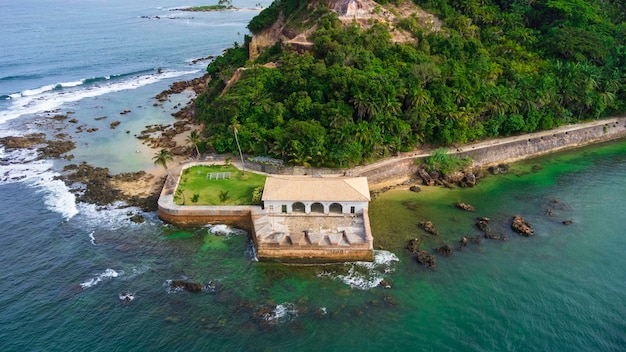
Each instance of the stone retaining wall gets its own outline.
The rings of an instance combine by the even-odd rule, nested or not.
[[[478,149],[471,146],[459,150],[458,155],[464,157],[469,157],[474,161],[474,165],[481,166],[500,163],[506,163],[537,156],[564,149],[586,145],[595,142],[612,140],[626,136],[626,117],[607,120],[602,124],[593,125],[585,128],[577,128],[577,126],[571,126],[537,134],[532,134],[518,138],[506,144],[489,146]]]
[[[619,117],[588,123],[561,127],[553,130],[540,132],[514,137],[496,139],[472,144],[449,150],[451,154],[456,154],[462,157],[470,157],[473,161],[475,166],[483,167],[500,163],[508,163],[538,156],[560,150],[582,146],[597,142],[607,141],[626,137],[626,117]],[[361,176],[366,176],[371,190],[383,188],[391,183],[398,184],[414,178],[418,167],[418,160],[424,160],[428,155],[398,157],[397,162],[389,163],[383,163],[379,166],[369,167],[367,171],[357,174]]]

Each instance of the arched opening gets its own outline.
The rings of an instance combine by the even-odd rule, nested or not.
[[[341,204],[337,203],[332,203],[329,208],[329,212],[332,213],[336,214],[340,214],[343,212],[343,208]]]
[[[311,206],[311,212],[314,213],[324,213],[324,208],[322,204],[320,203],[313,203]]]
[[[297,202],[292,205],[292,212],[297,213],[305,213],[305,205],[301,202]]]

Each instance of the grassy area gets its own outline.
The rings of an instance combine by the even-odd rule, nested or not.
[[[179,205],[249,205],[253,204],[253,194],[255,189],[264,186],[266,176],[249,172],[244,175],[242,171],[230,165],[198,165],[184,170],[178,187],[175,195],[174,202]]]

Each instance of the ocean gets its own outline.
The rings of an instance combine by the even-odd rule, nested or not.
[[[42,132],[52,135],[66,132],[76,143],[72,161],[38,159],[34,150],[0,150],[0,351],[272,351],[625,351],[626,347],[626,239],[622,223],[626,213],[626,140],[591,146],[512,164],[510,173],[482,178],[477,187],[469,189],[428,188],[418,193],[400,189],[384,193],[369,204],[376,251],[376,262],[307,266],[291,266],[256,261],[253,247],[246,232],[223,225],[179,229],[161,222],[155,213],[143,213],[146,223],[132,223],[129,214],[141,211],[118,204],[104,207],[81,203],[57,177],[64,165],[84,161],[121,173],[151,168],[153,152],[134,137],[145,125],[174,122],[171,113],[190,98],[185,92],[157,105],[154,96],[174,82],[200,76],[208,63],[192,60],[217,54],[236,41],[242,43],[246,24],[269,0],[233,2],[246,10],[214,13],[188,13],[171,9],[206,4],[198,1],[102,1],[4,1],[0,32],[4,49],[0,59],[0,136]],[[455,250],[451,258],[437,255],[437,271],[418,264],[403,246],[414,237],[422,238],[422,248],[428,251],[446,242]],[[506,241],[481,239],[458,250],[460,237],[477,237],[476,216],[490,217],[490,228],[506,237]],[[535,236],[524,238],[509,229],[512,215],[521,215],[534,226]],[[201,293],[172,288],[172,280],[187,280],[204,284]],[[418,228],[419,221],[432,221],[441,234],[431,237]],[[49,119],[59,113],[79,120],[76,125]],[[452,205],[461,201],[474,205],[476,212],[463,212]],[[78,131],[77,126],[98,129],[91,133]],[[108,128],[113,119],[121,122],[117,129]],[[121,300],[127,292],[135,299]],[[383,289],[382,280],[392,287]]]

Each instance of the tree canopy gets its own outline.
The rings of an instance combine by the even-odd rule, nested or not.
[[[312,35],[313,49],[301,54],[280,43],[269,49],[254,62],[247,60],[248,38],[242,46],[236,45],[210,64],[208,70],[212,77],[208,90],[196,100],[197,118],[206,124],[206,145],[218,152],[237,152],[236,142],[227,128],[237,121],[241,148],[244,153],[276,157],[295,165],[346,167],[425,145],[443,146],[552,128],[563,124],[604,117],[624,111],[626,106],[626,26],[623,2],[616,0],[415,0],[418,5],[440,17],[445,25],[440,32],[426,31],[408,17],[397,25],[413,34],[415,41],[401,44],[393,42],[387,24],[375,23],[365,30],[355,23],[345,26],[331,11],[317,19],[317,28]],[[287,2],[291,13],[306,5],[306,1],[288,2],[283,0],[273,3],[276,11],[284,11]],[[223,92],[227,82],[239,67],[244,67],[238,80]],[[270,61],[277,62],[277,68],[267,68],[261,65]],[[254,32],[263,27],[248,27]]]

